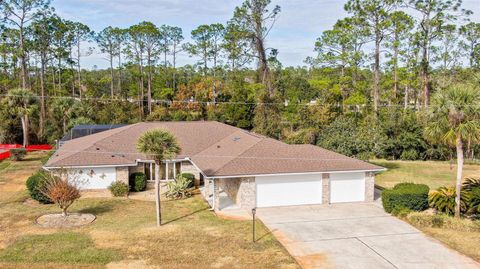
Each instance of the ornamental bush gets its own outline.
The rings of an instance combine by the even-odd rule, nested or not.
[[[186,179],[189,183],[188,187],[190,188],[194,186],[195,176],[193,174],[189,173],[182,173],[180,176]]]
[[[112,194],[112,195],[116,197],[120,197],[127,196],[127,195],[129,191],[129,187],[128,185],[124,183],[119,181],[114,181],[116,182],[112,182],[112,183],[108,188]]]
[[[428,199],[429,187],[424,184],[404,183],[400,183],[395,185],[393,189],[387,189],[382,192],[382,200],[383,206],[386,212],[391,213],[395,208],[395,212],[401,209],[408,209],[414,211],[422,211],[428,208]]]
[[[165,194],[168,198],[175,199],[183,199],[188,197],[192,195],[191,194],[189,190],[189,180],[183,176],[179,176],[175,181],[168,182],[167,185],[168,190],[167,190]]]
[[[131,190],[131,191],[136,192],[144,191],[146,188],[146,176],[144,173],[138,172],[130,175],[129,179],[129,183]]]
[[[42,171],[38,171],[27,179],[26,184],[27,189],[32,199],[36,200],[41,203],[45,204],[52,203],[52,201],[40,191],[45,187],[47,179],[45,172]]]
[[[10,148],[11,159],[15,161],[21,161],[26,156],[27,152],[25,148],[12,148],[11,150]]]

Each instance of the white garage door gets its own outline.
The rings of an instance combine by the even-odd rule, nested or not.
[[[85,190],[90,189],[107,189],[110,184],[116,180],[116,171],[115,167],[98,167],[96,168],[87,168],[75,170],[72,176],[77,183],[81,189]]]
[[[330,173],[330,203],[351,202],[365,201],[365,173]]]
[[[302,175],[264,176],[256,177],[257,199],[257,207],[283,206],[313,204],[321,204],[322,200],[322,174],[317,174],[315,175]]]

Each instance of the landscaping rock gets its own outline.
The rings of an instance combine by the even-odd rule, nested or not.
[[[36,223],[41,226],[47,228],[66,228],[77,227],[81,226],[86,225],[92,222],[96,219],[95,215],[91,214],[70,213],[66,217],[59,213],[60,214],[49,214],[43,215],[36,219]]]

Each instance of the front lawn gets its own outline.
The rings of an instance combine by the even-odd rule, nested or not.
[[[435,189],[441,186],[452,186],[455,184],[456,174],[456,164],[444,161],[399,161],[373,160],[372,163],[382,166],[388,169],[388,170],[376,175],[375,181],[378,186],[386,188],[391,188],[396,184],[402,182],[408,182],[419,183],[428,185],[431,189]],[[465,164],[463,172],[465,177],[480,177],[480,165]]]
[[[456,167],[455,163],[435,161],[397,161],[375,160],[373,163],[380,165],[388,169],[388,170],[377,175],[375,179],[377,185],[384,188],[392,188],[395,184],[405,182],[411,182],[419,184],[425,184],[429,186],[431,191],[441,186],[454,186],[456,178]],[[411,224],[426,234],[440,241],[451,248],[456,250],[480,262],[480,248],[477,247],[480,240],[480,221],[473,221],[465,219],[456,220],[452,217],[443,217],[454,223],[458,223],[456,228],[446,225],[440,225],[443,227],[435,227],[432,223],[432,217],[426,213],[410,213],[408,217],[401,218]],[[468,164],[464,166],[464,177],[480,177],[480,165]],[[467,222],[478,228],[466,231],[465,228]],[[416,215],[425,221],[419,221],[411,217]]]
[[[85,198],[75,202],[71,208],[72,212],[94,213],[98,217],[93,223],[82,228],[66,229],[46,229],[35,225],[35,218],[47,212],[59,212],[55,205],[40,205],[24,201],[28,197],[24,188],[25,176],[20,180],[16,175],[26,175],[26,171],[19,168],[23,163],[10,162],[8,174],[2,176],[6,181],[0,188],[9,189],[9,199],[0,199],[0,268],[36,268],[40,267],[57,268],[74,268],[132,267],[158,266],[162,268],[298,268],[296,262],[262,224],[257,225],[257,235],[262,238],[256,243],[251,243],[251,221],[242,221],[221,219],[211,212],[201,197],[197,195],[184,200],[162,202],[162,209],[165,225],[156,228],[154,202],[120,198]],[[37,168],[40,164],[39,157],[34,161],[32,156],[27,156],[27,162],[37,162]],[[32,165],[27,165],[29,174],[34,172]]]

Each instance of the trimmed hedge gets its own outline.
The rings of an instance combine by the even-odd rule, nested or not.
[[[427,209],[429,205],[428,200],[429,187],[424,184],[404,183],[400,183],[395,185],[393,189],[387,189],[382,192],[382,200],[383,206],[386,212],[390,213],[395,210],[396,211],[400,209],[407,209],[415,211],[422,211]]]
[[[52,201],[47,197],[41,193],[40,189],[44,187],[46,182],[45,172],[41,171],[38,171],[27,179],[26,184],[26,186],[30,195],[32,199],[39,201],[40,203],[47,204],[52,203]]]
[[[146,176],[144,173],[138,172],[130,175],[129,179],[129,183],[131,190],[131,191],[136,192],[144,191],[146,188],[147,183]]]
[[[120,197],[127,196],[127,195],[129,191],[129,186],[123,182],[115,181],[116,182],[112,182],[112,183],[108,188],[112,194],[112,195],[116,197]]]
[[[189,183],[188,187],[190,188],[194,186],[195,176],[193,174],[189,173],[182,173],[180,176],[186,179]]]

